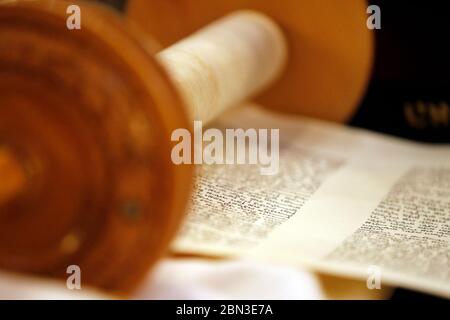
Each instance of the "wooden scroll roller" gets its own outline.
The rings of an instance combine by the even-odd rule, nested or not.
[[[82,283],[117,292],[126,292],[134,288],[158,259],[165,253],[182,220],[192,180],[192,167],[174,165],[171,160],[171,132],[177,128],[190,128],[192,119],[209,121],[226,109],[252,97],[272,108],[340,121],[348,119],[365,88],[371,64],[372,40],[365,24],[365,1],[298,1],[244,0],[210,1],[204,0],[152,1],[129,1],[128,22],[109,9],[91,3],[76,1],[81,8],[81,30],[69,30],[66,26],[68,1],[8,1],[0,6],[0,268],[48,276],[65,277],[68,265],[77,265],[82,269]],[[136,28],[137,23],[161,43],[172,46],[155,55],[157,49],[150,37]],[[196,30],[200,30],[183,40],[179,39]]]

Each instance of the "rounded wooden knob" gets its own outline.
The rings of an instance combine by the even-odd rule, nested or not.
[[[132,31],[111,11],[86,4],[82,6],[83,31],[69,31],[66,27],[68,1],[26,1],[0,5],[0,185],[0,268],[66,278],[67,266],[78,265],[81,269],[82,285],[92,285],[115,291],[129,291],[148,272],[148,268],[164,253],[182,218],[191,183],[191,167],[174,166],[170,158],[170,134],[174,129],[188,126],[182,103],[166,75],[154,59],[149,59],[149,46],[144,47],[139,43],[137,33]]]

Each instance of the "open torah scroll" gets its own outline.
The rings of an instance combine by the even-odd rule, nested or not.
[[[280,169],[278,175],[268,176],[261,175],[258,165],[207,165],[199,167],[199,172],[187,220],[173,246],[174,252],[205,255],[250,257],[301,266],[324,272],[356,278],[367,279],[373,267],[379,270],[382,284],[406,287],[443,296],[450,297],[450,147],[425,145],[373,133],[308,119],[270,114],[254,106],[248,106],[221,118],[214,128],[280,128]]]

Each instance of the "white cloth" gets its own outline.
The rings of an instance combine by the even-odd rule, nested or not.
[[[266,265],[254,262],[242,260],[220,261],[212,261],[196,259],[164,260],[132,298],[143,299],[255,299],[321,299],[325,298],[322,292],[319,281],[313,274],[286,267]]]
[[[168,259],[161,262],[142,284],[131,298],[136,299],[256,299],[321,299],[325,298],[321,290],[319,280],[312,274],[286,267],[268,265],[242,260],[220,261],[197,259]],[[0,273],[0,299],[106,299],[111,297],[89,290],[82,285],[82,290],[69,290],[63,281],[51,281],[5,273]]]

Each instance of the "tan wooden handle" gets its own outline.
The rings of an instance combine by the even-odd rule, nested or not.
[[[269,18],[261,13],[254,11],[238,11],[218,20],[161,52],[158,56],[159,60],[169,73],[172,79],[178,86],[187,106],[191,119],[200,120],[206,122],[212,120],[226,109],[235,105],[258,93],[271,84],[282,72],[287,60],[287,45],[281,29]]]

